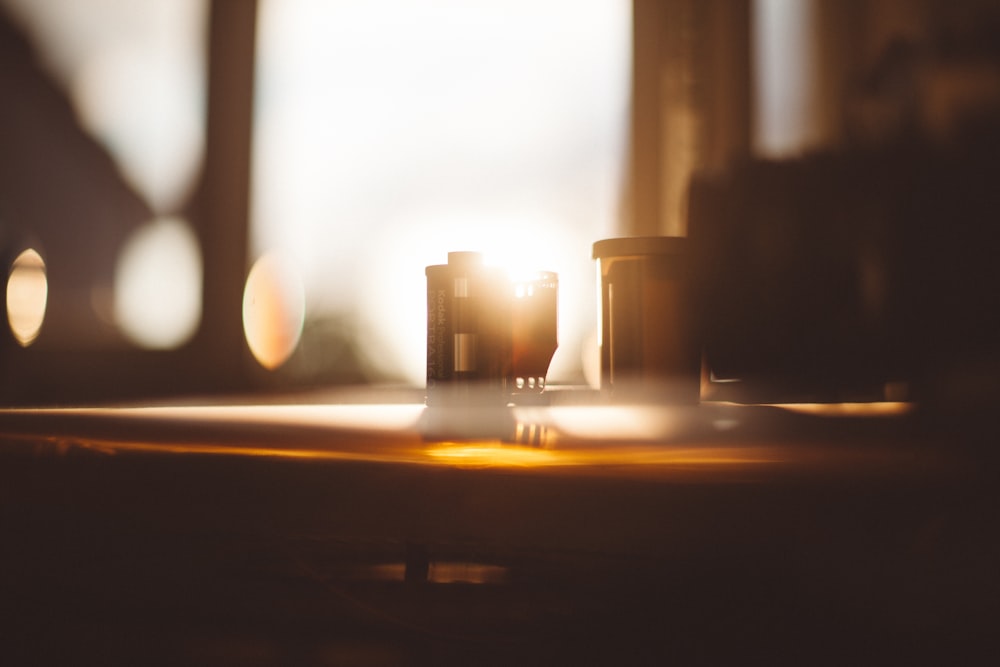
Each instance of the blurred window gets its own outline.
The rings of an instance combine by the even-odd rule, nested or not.
[[[762,157],[780,158],[796,155],[812,147],[818,142],[817,111],[815,107],[818,92],[815,45],[815,22],[816,8],[813,0],[753,0],[753,35],[755,67],[756,106],[754,136],[755,152]]]
[[[627,127],[631,44],[631,3],[627,0],[342,0],[261,0],[258,30],[251,249],[254,258],[275,252],[300,271],[307,306],[303,344],[324,319],[345,319],[369,358],[386,370],[419,385],[423,380],[426,311],[424,266],[445,262],[448,250],[481,250],[500,263],[560,272],[560,345],[549,378],[578,380],[585,337],[595,328],[593,241],[614,232],[617,222]]]
[[[112,153],[128,181],[158,213],[171,213],[184,204],[196,179],[204,148],[205,62],[204,33],[208,0],[2,0],[2,4],[30,35],[48,70],[58,79],[71,98],[82,125]]]

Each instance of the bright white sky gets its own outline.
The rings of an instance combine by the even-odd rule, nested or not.
[[[560,273],[560,346],[550,378],[579,369],[582,341],[596,325],[595,277],[589,249],[594,240],[614,233],[618,211],[628,111],[631,5],[628,0],[347,0],[263,0],[259,34],[256,142],[252,237],[254,254],[279,250],[303,271],[308,313],[355,311],[370,334],[364,337],[389,365],[422,383],[425,351],[425,265],[443,263],[449,250],[480,250],[502,262]]]

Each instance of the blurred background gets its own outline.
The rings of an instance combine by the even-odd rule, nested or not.
[[[450,250],[481,250],[495,263],[560,273],[559,347],[549,373],[549,384],[597,384],[595,268],[589,254],[593,241],[613,235],[687,234],[691,180],[723,173],[751,160],[790,161],[815,151],[881,145],[910,131],[945,141],[965,109],[993,109],[999,97],[996,2],[777,0],[708,1],[674,0],[319,1],[315,0],[1,0],[0,16],[0,244],[5,262],[7,323],[0,358],[0,400],[9,404],[62,403],[379,384],[423,386],[425,338],[424,266],[443,262]]]
[[[445,261],[448,250],[483,250],[492,261],[562,274],[562,351],[551,373],[564,381],[582,382],[582,355],[596,325],[590,243],[617,228],[629,103],[630,5],[624,0],[589,2],[323,2],[275,0],[261,2],[12,0],[3,4],[3,87],[0,224],[14,277],[9,284],[33,325],[4,350],[5,400],[27,402],[380,382],[423,385],[425,321],[424,266]],[[30,248],[36,253],[16,264],[15,258]]]

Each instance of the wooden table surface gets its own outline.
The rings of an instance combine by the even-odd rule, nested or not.
[[[1000,608],[1000,489],[994,439],[984,428],[934,422],[900,411],[847,410],[839,416],[804,415],[773,407],[642,408],[565,406],[429,414],[420,403],[229,405],[0,410],[0,658],[6,664],[394,665],[398,664],[947,663],[965,662],[994,647]]]

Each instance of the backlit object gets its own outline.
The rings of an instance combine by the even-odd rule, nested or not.
[[[448,264],[427,266],[426,270],[428,294],[427,346],[427,381],[428,403],[483,397],[487,402],[517,395],[541,394],[545,386],[545,375],[556,347],[557,275],[551,272],[538,272],[523,279],[513,280],[501,269],[484,265],[481,254],[472,252],[453,252],[448,254]]]
[[[617,399],[644,402],[697,403],[699,398],[700,353],[692,310],[687,239],[682,237],[636,237],[601,240],[594,244],[593,255],[599,266],[601,295],[600,312],[601,386]]]

